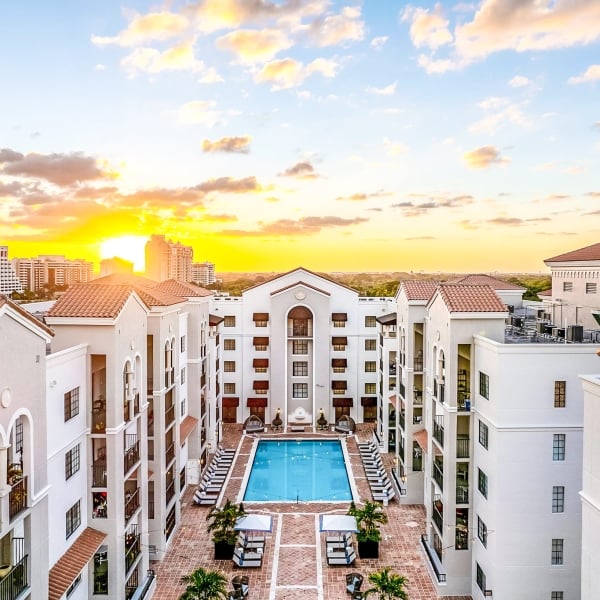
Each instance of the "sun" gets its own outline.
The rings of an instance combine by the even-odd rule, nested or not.
[[[107,259],[117,257],[127,260],[134,263],[134,271],[139,272],[144,271],[145,265],[145,245],[149,238],[143,236],[129,235],[105,239],[100,244],[100,259]]]

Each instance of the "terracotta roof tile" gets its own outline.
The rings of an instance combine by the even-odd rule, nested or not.
[[[183,282],[174,279],[170,279],[162,282],[156,285],[156,289],[169,293],[173,295],[185,298],[194,297],[206,297],[214,295],[214,292],[198,286]]]
[[[184,419],[180,424],[180,443],[183,444],[183,443],[194,429],[198,423],[198,419],[189,415],[184,418]]]
[[[244,292],[255,288],[271,282],[275,280],[296,272],[303,271],[347,289],[355,293],[359,293],[356,290],[324,274],[315,272],[303,267],[298,267],[291,270],[274,276],[267,280],[246,288]]]
[[[438,282],[433,280],[408,280],[400,282],[401,287],[404,288],[408,300],[430,300],[438,286]]]
[[[591,261],[600,260],[600,242],[592,245],[572,251],[543,260],[545,263],[552,262]]]
[[[450,312],[506,312],[507,308],[490,286],[484,285],[446,284],[439,285],[439,291],[444,301]]]
[[[471,285],[489,285],[492,289],[499,290],[525,290],[524,287],[496,278],[486,274],[470,274],[452,281],[451,283]]]
[[[423,429],[413,433],[413,437],[417,442],[423,451],[426,453],[428,452],[428,435],[427,430]]]
[[[94,284],[107,285],[130,285],[136,287],[142,286],[145,287],[154,287],[158,285],[157,281],[138,275],[127,273],[116,273],[94,279],[88,283]]]
[[[55,335],[53,331],[41,321],[35,317],[30,313],[12,301],[4,295],[0,295],[0,308],[6,304],[7,305],[29,321],[51,336]]]
[[[134,290],[131,285],[112,285],[80,284],[71,287],[62,295],[47,313],[47,317],[78,317],[101,318],[115,318],[119,313]]]
[[[272,296],[292,288],[298,285],[301,285],[319,292],[328,296],[332,295],[328,292],[320,289],[312,285],[302,281],[296,281],[287,286],[271,292],[270,295]]]
[[[49,583],[48,596],[49,600],[60,600],[78,575],[84,568],[94,555],[107,535],[88,526],[79,536],[65,553],[50,570],[49,575]]]

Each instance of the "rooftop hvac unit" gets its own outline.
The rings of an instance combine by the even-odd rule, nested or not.
[[[583,342],[583,325],[569,325],[567,328],[567,341],[579,343]]]

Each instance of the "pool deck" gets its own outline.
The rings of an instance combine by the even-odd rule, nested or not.
[[[424,531],[424,508],[419,505],[402,505],[393,500],[386,509],[390,521],[383,528],[379,559],[357,559],[353,566],[329,566],[326,561],[324,536],[319,533],[318,516],[324,513],[346,514],[348,503],[252,503],[247,506],[247,512],[273,514],[273,532],[267,536],[262,567],[243,569],[234,566],[232,561],[217,561],[213,559],[213,545],[206,531],[206,516],[211,507],[198,507],[192,502],[193,486],[182,497],[181,523],[163,561],[150,564],[156,573],[157,586],[153,598],[157,600],[178,600],[184,589],[179,579],[200,567],[221,571],[230,579],[237,574],[247,574],[250,580],[250,600],[347,600],[349,596],[345,590],[345,574],[355,570],[366,576],[363,588],[368,589],[367,574],[389,565],[397,573],[408,578],[406,589],[411,600],[432,600],[440,598],[436,593],[427,571],[420,545],[420,536]],[[241,425],[226,425],[224,429],[223,446],[239,449],[222,496],[235,501],[241,489],[254,438],[242,435]],[[347,445],[351,469],[360,497],[366,499],[371,498],[357,446],[357,437],[361,440],[370,439],[369,426],[359,426],[356,436],[347,437]],[[280,437],[299,438],[332,437],[331,433],[294,433],[287,436],[276,434]],[[453,600],[471,600],[471,596],[452,596]],[[383,453],[384,460],[391,461],[391,457]]]

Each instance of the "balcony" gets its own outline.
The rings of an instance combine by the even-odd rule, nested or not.
[[[123,418],[126,423],[130,421],[131,419],[131,402],[129,399],[125,399],[123,403]]]
[[[444,432],[443,419],[443,415],[439,415],[434,417],[433,428],[433,436],[443,449],[444,446]]]
[[[165,408],[165,428],[167,428],[174,423],[175,419],[175,407],[174,405],[170,405]]]
[[[413,361],[413,367],[414,371],[423,371],[423,358],[421,357],[415,357]]]
[[[15,600],[20,597],[23,592],[29,587],[27,561],[28,563],[28,555],[25,555],[13,566],[10,569],[5,575],[0,578],[0,600]]]
[[[442,536],[444,531],[443,526],[443,505],[440,499],[436,499],[432,504],[432,519],[436,526]]]
[[[424,550],[429,560],[430,564],[433,569],[437,579],[439,583],[446,583],[446,574],[443,569],[443,567],[439,558],[433,549],[429,546],[428,537],[426,534],[421,534],[421,543]]]
[[[97,408],[92,409],[92,433],[100,434],[105,433],[106,429],[106,414],[104,410]]]
[[[469,489],[468,485],[460,484],[457,481],[456,490],[456,504],[468,504],[469,500]]]
[[[124,504],[125,522],[129,521],[129,520],[138,509],[140,505],[139,498],[140,493],[140,489],[136,488],[133,492],[126,491],[124,500]]]
[[[92,487],[99,487],[103,488],[107,487],[107,469],[105,461],[99,461],[94,463],[92,467]]]
[[[170,443],[170,445],[166,448],[165,455],[165,460],[167,467],[174,460],[175,456],[175,445],[174,443]]]
[[[413,404],[416,406],[422,406],[423,402],[423,394],[421,389],[414,388],[416,389],[413,390],[414,394],[414,400]]]
[[[443,463],[433,462],[433,478],[436,482],[441,490],[443,490]]]
[[[139,450],[139,441],[136,434],[127,434],[125,437],[124,462],[124,475],[128,473],[132,468],[140,459]]]
[[[27,476],[24,476],[13,484],[9,493],[9,517],[11,521],[16,516],[27,508],[28,482]]]
[[[404,431],[405,429],[405,411],[401,410],[399,414],[399,422],[400,426]],[[396,425],[395,424],[394,422],[390,421],[389,425],[392,426]]]
[[[470,454],[470,438],[467,436],[457,436],[456,445],[456,458],[469,458]]]
[[[171,501],[175,494],[175,482],[174,480],[169,483],[168,484],[166,488],[166,504],[168,505],[170,501]]]
[[[135,531],[131,533],[128,533],[125,537],[125,572],[128,573],[131,568],[140,554],[141,552],[140,536]]]

